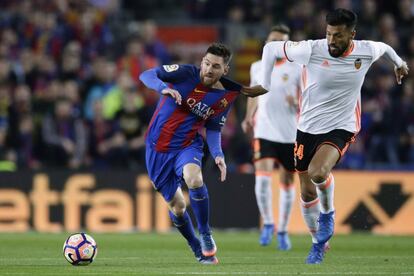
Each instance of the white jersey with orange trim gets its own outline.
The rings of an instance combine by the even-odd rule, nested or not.
[[[264,94],[258,98],[258,107],[255,118],[254,137],[264,139],[275,142],[284,143],[294,143],[296,139],[297,121],[297,108],[288,104],[286,97],[291,96],[298,100],[300,89],[301,66],[290,62],[283,58],[274,63],[274,69],[271,74],[271,81],[269,93]],[[250,72],[251,86],[258,85],[262,72],[261,60],[255,62],[251,65]]]
[[[276,58],[286,57],[289,61],[304,65],[302,76],[302,89],[298,130],[313,134],[320,134],[329,132],[335,129],[343,129],[356,134],[360,129],[361,99],[360,91],[366,74],[371,65],[382,55],[386,57],[398,67],[402,66],[403,61],[390,46],[381,42],[354,40],[349,48],[341,57],[336,58],[329,55],[327,39],[296,42],[289,41],[285,42],[270,42],[265,45],[262,58],[263,74],[260,84],[267,89],[271,86],[271,77],[273,69],[273,64]]]

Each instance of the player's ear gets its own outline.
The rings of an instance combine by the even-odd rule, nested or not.
[[[356,30],[355,29],[351,31],[351,39],[354,39],[356,34]]]
[[[224,74],[222,75],[227,75],[229,71],[230,67],[229,65],[225,65],[224,70]]]

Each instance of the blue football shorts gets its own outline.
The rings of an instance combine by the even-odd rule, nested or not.
[[[166,201],[170,202],[173,198],[178,188],[184,182],[183,177],[183,169],[185,165],[191,163],[196,164],[201,167],[202,164],[203,152],[201,147],[194,147],[190,146],[179,151],[169,152],[158,152],[147,145],[146,150],[146,164],[149,177],[153,183],[155,189],[160,192]]]

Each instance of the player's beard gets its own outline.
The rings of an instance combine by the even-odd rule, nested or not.
[[[211,87],[220,79],[213,77],[215,76],[212,76],[204,75],[202,79],[203,83],[206,87]]]
[[[346,48],[344,49],[343,49],[336,47],[333,48],[333,47],[329,45],[328,48],[329,53],[331,56],[336,58],[341,56],[344,53]]]
[[[343,46],[343,47],[335,45],[335,46],[328,45],[328,49],[329,53],[332,57],[337,58],[343,55],[348,47],[349,45],[350,44]]]

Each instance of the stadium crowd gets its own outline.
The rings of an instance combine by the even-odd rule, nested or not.
[[[146,89],[138,79],[139,74],[148,68],[181,60],[172,49],[157,39],[155,21],[146,21],[156,7],[148,1],[137,1],[137,5],[147,3],[148,12],[134,16],[134,12],[127,12],[128,5],[136,1],[62,0],[49,1],[45,0],[3,0],[0,5],[0,170],[55,168],[135,168],[144,166],[144,134],[157,100],[157,94]],[[264,35],[272,24],[279,21],[285,21],[293,30],[292,40],[324,38],[325,34],[324,16],[330,8],[343,7],[355,10],[358,14],[357,38],[382,41],[392,46],[414,69],[414,0],[386,1],[365,0],[361,1],[290,1],[282,4],[275,1],[203,1],[193,0],[174,5],[167,1],[158,1],[170,6],[168,12],[175,9],[185,22],[215,24],[222,27],[221,40],[232,42],[235,33],[241,38],[250,36],[247,26],[254,24]],[[414,78],[412,74],[398,87],[386,61],[376,63],[367,76],[362,91],[362,129],[339,167],[355,169],[414,169]],[[251,157],[249,142],[241,131],[239,117],[235,111],[224,128],[223,146],[230,169],[245,171]]]

